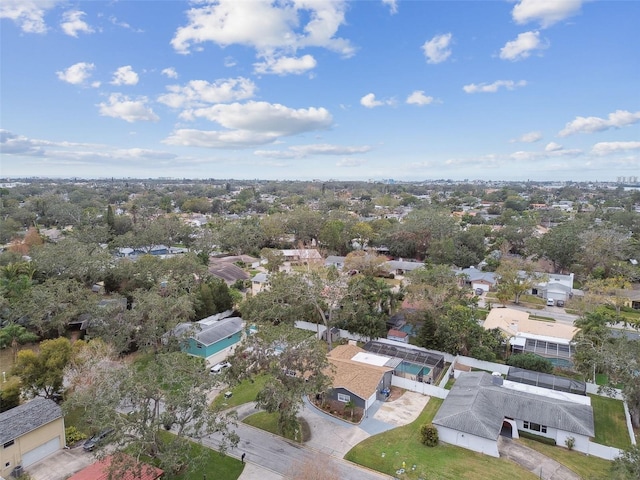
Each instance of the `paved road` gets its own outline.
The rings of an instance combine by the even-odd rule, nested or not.
[[[393,477],[360,467],[348,461],[327,455],[315,449],[291,442],[280,437],[239,422],[235,429],[241,440],[238,446],[228,453],[237,456],[246,453],[246,462],[250,464],[256,464],[269,471],[286,477],[291,475],[303,462],[316,462],[320,460],[325,466],[327,472],[334,471],[339,478],[349,480],[388,480]],[[202,444],[214,449],[218,449],[222,437],[218,434],[213,434],[201,439]]]

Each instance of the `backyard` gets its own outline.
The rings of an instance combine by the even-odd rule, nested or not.
[[[357,445],[345,456],[347,460],[396,477],[404,462],[406,472],[400,477],[412,480],[425,479],[462,479],[489,480],[534,479],[538,477],[510,461],[479,454],[462,448],[444,444],[430,448],[423,445],[420,441],[419,427],[431,421],[443,401],[439,399],[431,398],[420,416],[412,423],[369,438]]]
[[[619,400],[609,398],[596,395],[589,395],[591,399],[591,403],[594,411],[595,435],[594,442],[623,449],[630,447],[631,442],[626,423],[623,402]]]

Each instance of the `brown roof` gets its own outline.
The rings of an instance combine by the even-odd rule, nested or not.
[[[392,336],[400,338],[403,338],[407,336],[408,335],[406,332],[399,330],[394,329],[390,329],[388,332],[388,336]]]
[[[519,334],[528,334],[559,338],[565,340],[572,340],[575,335],[580,329],[572,326],[555,322],[548,322],[529,319],[529,313],[527,312],[508,308],[494,308],[488,314],[483,325],[485,329],[489,329],[498,328],[506,334],[512,336]]]
[[[369,398],[376,390],[384,374],[392,369],[391,367],[377,366],[351,360],[358,353],[366,351],[354,345],[342,345],[333,349],[328,355],[328,359],[334,368],[332,372],[329,373],[333,380],[333,388],[344,388],[363,399]]]
[[[70,480],[108,480],[109,476],[109,468],[115,456],[112,455],[100,460],[87,467],[67,479]],[[133,468],[118,479],[120,480],[155,480],[160,478],[164,472],[160,469],[144,463],[138,463],[134,465],[138,468]],[[126,456],[121,457],[123,462],[134,462],[133,458]]]

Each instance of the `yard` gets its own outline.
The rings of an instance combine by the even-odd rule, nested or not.
[[[592,456],[588,456],[575,451],[570,451],[563,447],[547,445],[537,441],[520,437],[518,441],[530,448],[539,452],[550,458],[552,458],[573,471],[585,479],[594,480],[607,480],[611,478],[611,462]]]
[[[595,430],[595,442],[606,445],[623,449],[628,448],[631,444],[630,437],[628,433],[623,405],[622,401],[596,395],[589,395],[594,412]]]
[[[277,422],[278,420],[277,413],[269,413],[262,411],[244,418],[243,423],[258,428],[277,435],[282,435],[278,430]],[[306,421],[302,418],[298,416],[299,430],[298,435],[286,435],[285,438],[301,443],[307,441],[310,437],[310,428]]]
[[[406,471],[401,478],[413,480],[429,478],[435,480],[456,479],[490,480],[534,479],[538,477],[510,461],[479,454],[462,448],[444,444],[431,448],[425,446],[420,442],[419,427],[431,421],[442,403],[441,399],[431,398],[420,416],[412,423],[369,438],[357,445],[345,456],[347,460],[396,477],[404,462]]]
[[[233,395],[229,398],[225,398],[223,393],[219,394],[213,401],[213,406],[223,408],[232,408],[246,403],[255,401],[257,394],[264,386],[268,378],[268,375],[259,375],[249,380],[245,380],[230,390]]]

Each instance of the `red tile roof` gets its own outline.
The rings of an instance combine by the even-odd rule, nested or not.
[[[109,468],[113,460],[114,456],[109,456],[96,462],[68,478],[68,480],[108,480],[109,476]],[[135,464],[139,468],[133,468],[120,477],[120,480],[157,480],[164,474],[163,470],[144,463]],[[134,462],[134,458],[128,457],[124,462]]]

